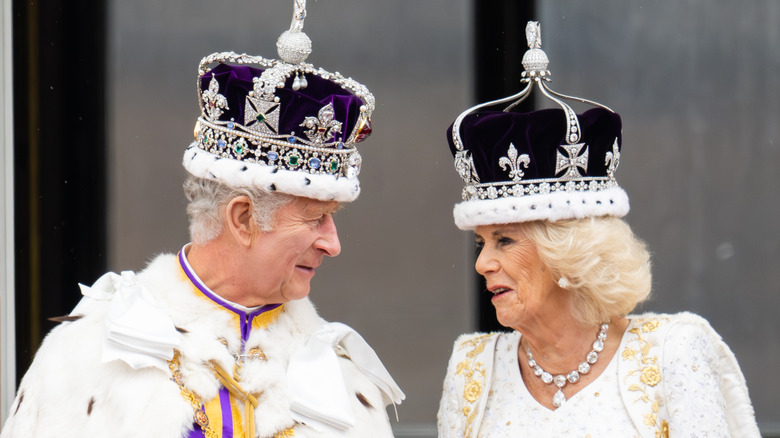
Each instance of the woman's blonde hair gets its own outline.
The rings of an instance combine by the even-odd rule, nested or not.
[[[649,253],[644,242],[636,237],[628,225],[622,219],[613,217],[596,217],[555,222],[535,221],[522,224],[525,235],[535,244],[540,258],[550,270],[555,280],[565,276],[568,282],[567,290],[574,294],[575,317],[584,323],[595,324],[608,321],[615,316],[628,314],[640,303],[648,298],[651,290],[651,266]]]

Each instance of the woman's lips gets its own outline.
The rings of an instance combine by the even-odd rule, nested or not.
[[[488,289],[493,295],[494,298],[502,295],[512,290],[508,288],[502,286],[498,286]]]

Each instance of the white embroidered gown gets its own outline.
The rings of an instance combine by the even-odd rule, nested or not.
[[[541,405],[530,395],[522,379],[517,354],[521,333],[468,334],[461,336],[455,343],[445,379],[438,417],[439,438],[564,437],[760,437],[744,379],[732,352],[703,318],[688,312],[672,315],[649,314],[632,317],[617,351],[602,374],[574,395],[560,408],[551,410]]]
[[[616,366],[617,354],[613,357],[605,371],[596,379],[569,399],[563,406],[555,410],[551,410],[537,402],[527,390],[520,374],[517,350],[521,336],[518,331],[499,337],[496,347],[493,384],[487,402],[482,424],[479,430],[479,437],[588,437],[630,437],[639,436],[620,398],[617,381]]]

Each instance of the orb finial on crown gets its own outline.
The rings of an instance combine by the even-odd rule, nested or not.
[[[291,64],[298,64],[304,62],[312,50],[311,40],[302,30],[306,13],[306,0],[294,0],[294,6],[292,22],[289,30],[282,33],[277,41],[277,49],[280,59],[285,62]]]
[[[539,76],[543,77],[549,75],[548,67],[549,61],[546,54],[541,48],[541,40],[540,23],[536,21],[528,21],[526,28],[526,36],[529,49],[523,56],[522,63],[526,71],[528,76],[532,77]]]

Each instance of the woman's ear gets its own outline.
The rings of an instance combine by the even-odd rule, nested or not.
[[[253,242],[257,228],[253,215],[253,204],[250,198],[244,195],[231,199],[225,208],[225,223],[227,228],[237,243],[243,246],[249,247]]]

